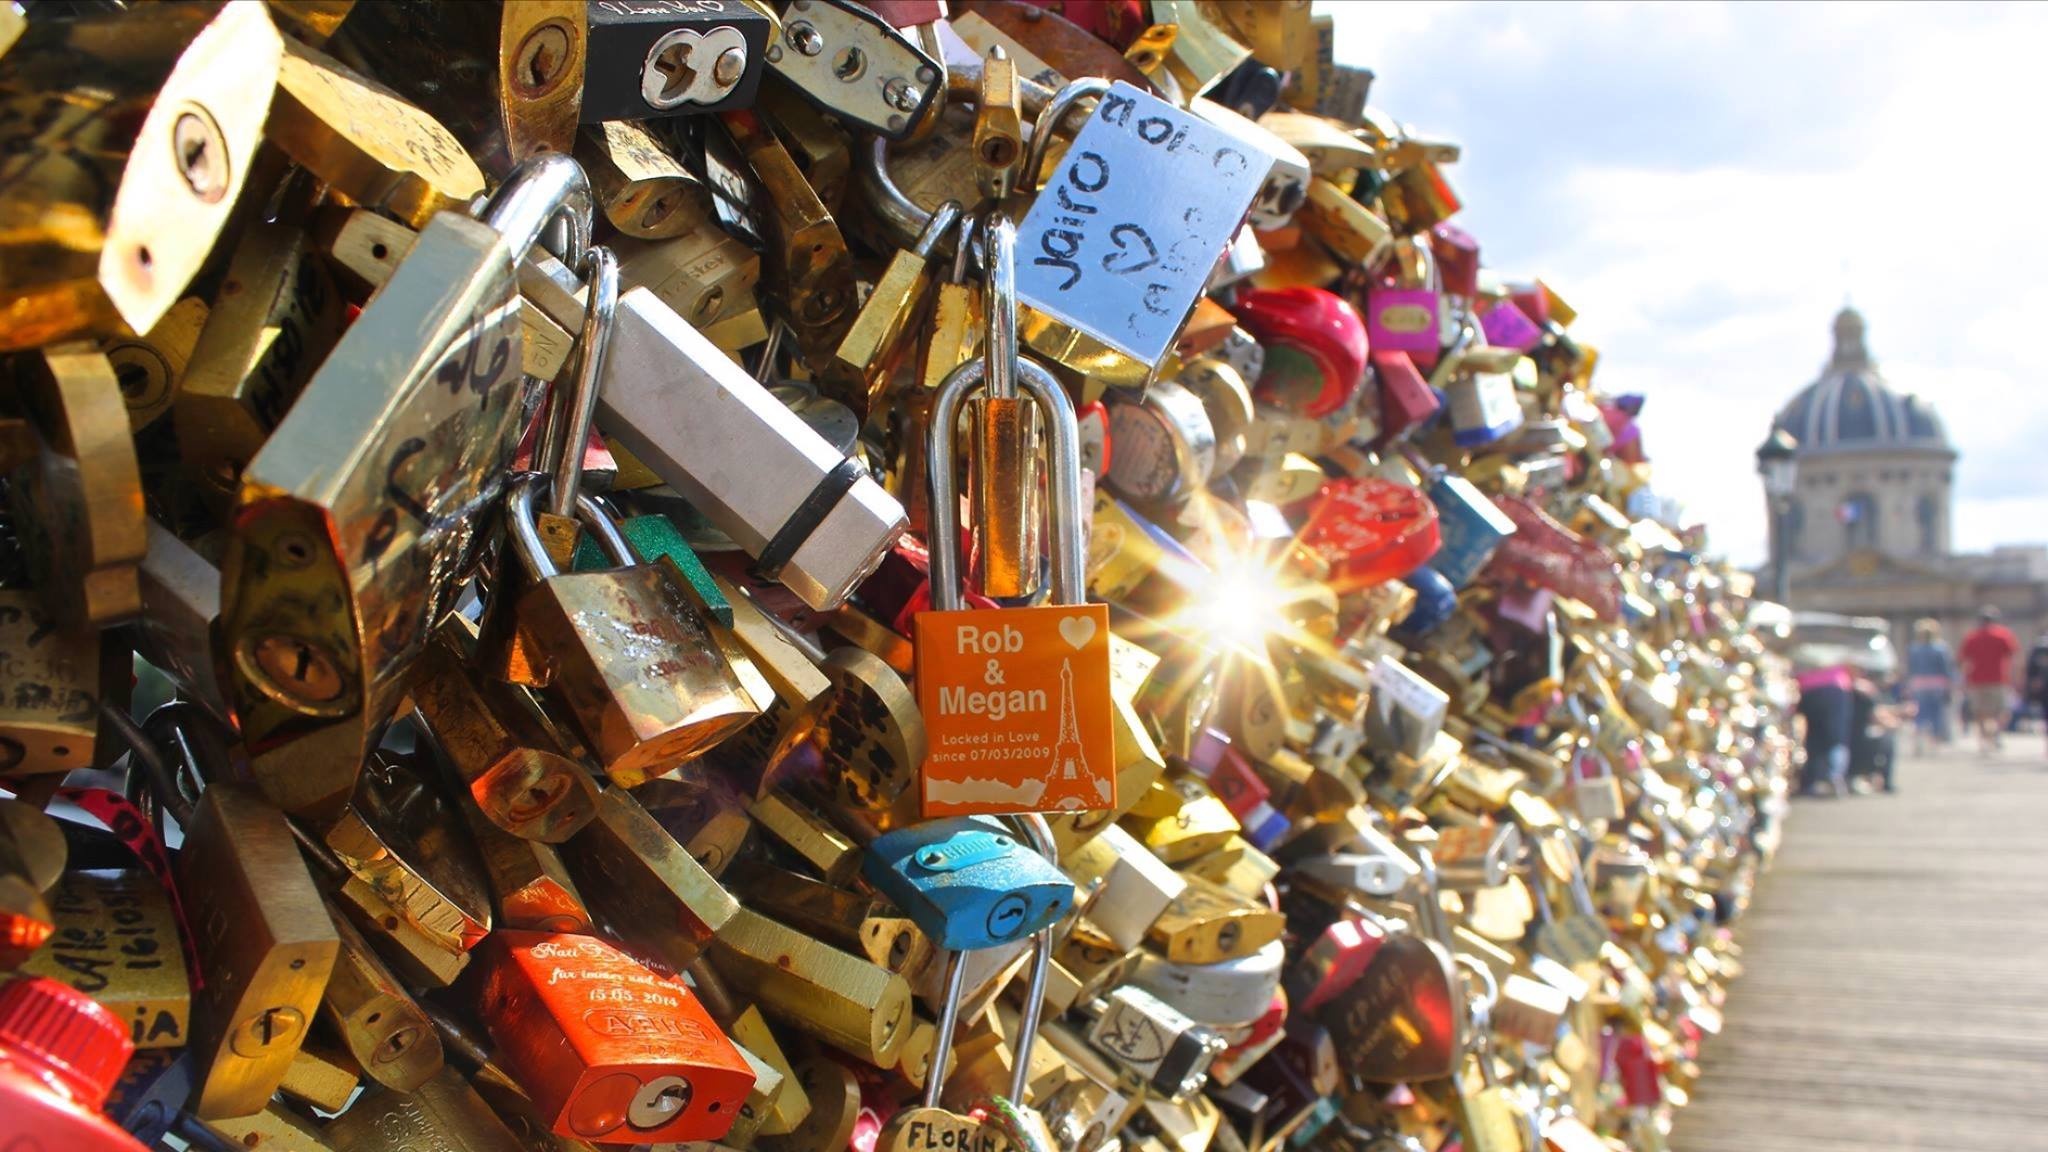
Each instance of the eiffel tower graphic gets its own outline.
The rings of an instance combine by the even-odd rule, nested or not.
[[[1107,782],[1092,774],[1086,760],[1074,708],[1073,675],[1070,660],[1063,659],[1061,668],[1060,725],[1053,752],[1051,769],[1047,776],[1048,792],[1070,792],[1058,801],[1061,808],[1071,810],[1083,807],[1086,803],[1082,798],[1070,795],[1071,781],[1092,778],[1099,802],[1107,805],[1109,798]]]

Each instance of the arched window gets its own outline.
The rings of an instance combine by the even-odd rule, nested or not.
[[[1879,545],[1879,529],[1878,504],[1874,496],[1867,492],[1856,492],[1846,498],[1838,508],[1837,514],[1845,529],[1845,545],[1850,550],[1876,550]]]
[[[1936,495],[1929,493],[1921,496],[1917,504],[1916,514],[1920,535],[1920,550],[1923,555],[1934,557],[1941,555],[1940,530],[1941,503]]]

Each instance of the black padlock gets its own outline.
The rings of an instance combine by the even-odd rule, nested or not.
[[[581,116],[584,123],[694,115],[752,107],[759,86],[772,27],[768,16],[744,4],[694,5],[606,3],[601,0],[588,7],[588,46]]]

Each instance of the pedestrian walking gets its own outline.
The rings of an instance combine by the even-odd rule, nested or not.
[[[2000,623],[1997,608],[1987,606],[1979,612],[1978,626],[1965,637],[1956,653],[1969,700],[1971,721],[1979,734],[1980,752],[1988,756],[2002,746],[2002,732],[2009,712],[2014,660],[2019,651],[2018,641],[2011,631]]]
[[[2036,639],[2028,654],[2023,675],[2025,680],[2025,695],[2042,709],[2044,718],[2048,718],[2048,632]],[[2048,732],[2048,725],[2044,725],[2044,732]]]
[[[1801,692],[1796,713],[1804,720],[1805,765],[1802,775],[1802,795],[1817,795],[1824,779],[1832,796],[1846,795],[1853,719],[1852,675],[1843,664],[1802,671],[1795,680]]]
[[[1914,752],[1917,757],[1926,757],[1933,749],[1945,747],[1952,741],[1950,719],[1956,685],[1956,671],[1953,656],[1942,638],[1939,624],[1931,618],[1923,618],[1914,624],[1914,640],[1907,653],[1906,696],[1914,711]]]

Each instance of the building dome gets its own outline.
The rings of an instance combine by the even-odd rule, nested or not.
[[[1784,429],[1799,442],[1799,456],[1858,451],[1925,451],[1954,456],[1940,421],[1930,404],[1918,397],[1896,393],[1886,383],[1866,348],[1864,319],[1853,308],[1844,308],[1834,320],[1834,351],[1823,374],[1793,397],[1775,419],[1775,426]]]

